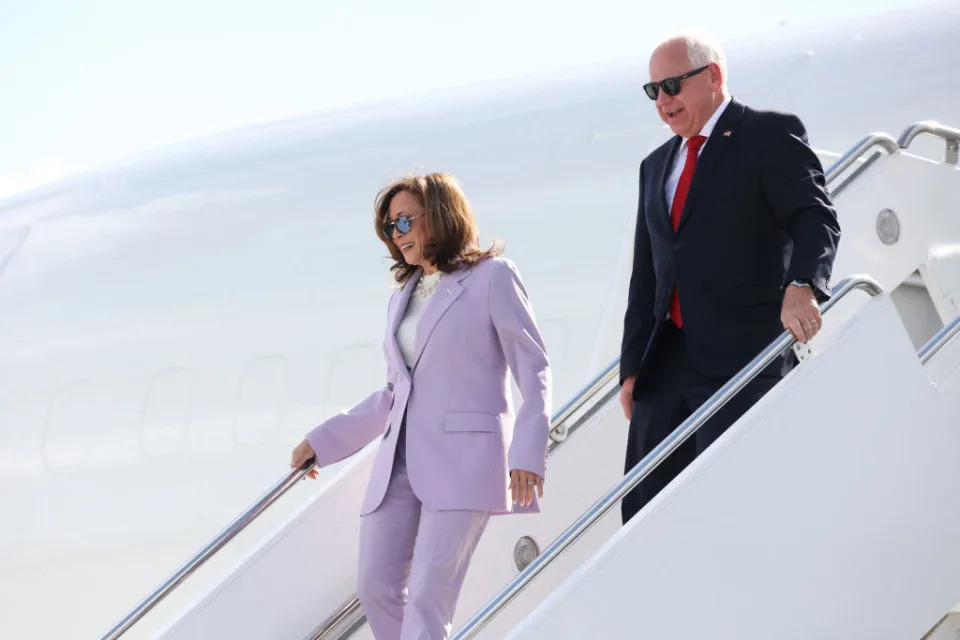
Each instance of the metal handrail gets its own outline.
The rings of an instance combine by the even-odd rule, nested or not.
[[[877,147],[884,149],[889,154],[897,153],[901,147],[888,133],[876,132],[865,137],[832,165],[825,173],[825,177],[828,184],[834,181],[847,169],[857,162],[869,151]]]
[[[929,360],[943,347],[960,332],[960,314],[945,326],[926,343],[918,352],[918,356],[921,364],[925,364]]]
[[[618,380],[620,358],[615,358],[609,365],[589,382],[562,407],[555,413],[551,423],[550,437],[552,442],[550,452],[558,446],[581,424],[583,419],[571,426],[567,427],[567,421],[581,409],[600,391],[614,381]]]
[[[555,559],[599,521],[602,516],[653,471],[670,454],[694,433],[739,391],[795,342],[791,332],[785,331],[701,406],[646,456],[619,482],[585,512],[508,585],[492,599],[454,636],[452,640],[465,640],[474,636],[535,577]],[[833,297],[822,306],[822,313],[826,313],[841,299],[854,289],[866,290],[872,297],[883,293],[882,287],[870,277],[859,275],[844,279],[833,290]]]
[[[957,165],[960,154],[960,129],[949,127],[933,121],[920,121],[907,128],[900,137],[897,143],[900,148],[904,149],[908,148],[916,137],[922,134],[927,134],[944,139],[946,146],[944,156],[944,163]]]
[[[159,603],[182,582],[204,564],[221,548],[248,526],[256,517],[293,487],[314,465],[309,462],[305,467],[290,472],[181,567],[110,630],[100,640],[116,640]],[[572,425],[567,426],[567,422],[599,392],[617,378],[619,367],[619,357],[577,392],[553,417],[551,421],[549,453],[554,450],[592,414],[588,412]],[[333,630],[349,622],[351,627],[362,622],[363,617],[357,618],[360,606],[358,598],[354,594],[310,636],[311,640],[325,640]],[[606,397],[602,397],[595,405],[602,404]]]
[[[365,617],[361,610],[361,604],[355,593],[336,611],[324,621],[308,636],[306,640],[333,640],[347,636],[355,630],[359,629],[366,621]],[[333,632],[339,631],[344,626],[348,628],[334,637]]]
[[[244,529],[266,509],[286,493],[311,469],[312,464],[299,469],[291,471],[237,518],[226,527],[212,540],[157,588],[103,636],[100,640],[116,640],[160,602],[181,583],[192,574],[220,549]]]
[[[891,155],[909,147],[917,136],[925,134],[941,138],[946,142],[944,163],[958,165],[958,156],[960,156],[960,129],[952,128],[934,121],[919,121],[906,128],[898,140],[883,132],[871,133],[859,142],[825,171],[827,185],[833,182],[858,161],[864,161],[849,179],[839,185],[833,190],[832,195],[836,195],[847,186],[851,180],[880,156],[877,152],[865,158],[869,151],[879,147]]]

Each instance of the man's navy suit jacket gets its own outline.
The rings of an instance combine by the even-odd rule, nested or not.
[[[819,300],[829,297],[829,282],[840,233],[836,213],[827,194],[821,162],[807,143],[805,128],[796,116],[773,112],[756,111],[732,100],[725,109],[701,152],[676,233],[673,229],[664,186],[682,141],[677,135],[646,157],[640,166],[640,189],[632,273],[621,353],[621,380],[637,374],[637,391],[649,372],[649,356],[667,314],[672,288],[677,286],[687,348],[697,367],[706,375],[726,378],[737,372],[783,331],[780,316],[785,285],[794,280],[809,280]]]

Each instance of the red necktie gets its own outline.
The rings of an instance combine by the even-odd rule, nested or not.
[[[696,166],[699,150],[708,138],[698,135],[687,140],[687,154],[682,172],[675,192],[671,210],[671,219],[674,232],[678,229],[680,219]],[[683,326],[677,290],[675,285],[671,296],[670,307],[670,317],[679,329]]]

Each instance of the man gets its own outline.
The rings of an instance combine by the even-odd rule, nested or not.
[[[804,126],[796,116],[753,110],[731,99],[726,87],[726,62],[721,50],[704,39],[681,35],[661,43],[650,57],[650,80],[644,89],[675,136],[644,159],[640,168],[640,191],[633,266],[621,353],[621,403],[630,424],[626,461],[628,471],[786,328],[804,343],[818,332],[821,322],[818,302],[828,298],[830,274],[841,230],[827,193],[821,163],[807,144]],[[625,523],[767,391],[791,368],[794,356],[790,352],[743,389],[622,501],[622,515]]]

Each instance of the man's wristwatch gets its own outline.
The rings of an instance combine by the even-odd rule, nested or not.
[[[795,279],[788,284],[800,287],[804,287],[812,289],[812,283],[810,280],[802,279]]]

